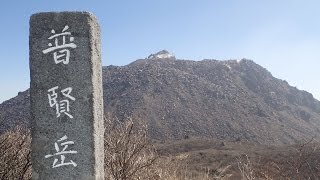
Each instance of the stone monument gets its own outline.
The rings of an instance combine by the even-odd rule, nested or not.
[[[46,13],[40,13],[32,15],[30,19],[30,35],[29,44],[30,48],[31,96],[31,115],[32,119],[31,123],[32,143],[32,179],[37,180],[100,180],[104,179],[104,136],[102,82],[102,72],[100,48],[100,30],[96,19],[92,14],[85,12],[50,12]]]

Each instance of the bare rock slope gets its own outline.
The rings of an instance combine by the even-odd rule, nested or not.
[[[138,60],[126,66],[111,66],[103,67],[103,81],[105,111],[117,117],[121,120],[131,117],[144,119],[149,125],[149,133],[152,138],[161,140],[170,139],[179,139],[191,137],[207,137],[235,141],[247,141],[255,143],[272,144],[294,143],[303,139],[308,139],[314,136],[319,139],[320,135],[320,102],[309,93],[291,86],[285,81],[273,77],[267,70],[250,60],[243,59],[239,61],[233,60],[226,61],[208,60],[199,61],[183,60],[177,60],[171,56],[154,56],[150,58]],[[28,127],[29,117],[29,90],[21,93],[16,97],[4,102],[0,106],[0,131],[12,128],[19,124]]]

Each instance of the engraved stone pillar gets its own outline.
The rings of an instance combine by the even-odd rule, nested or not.
[[[30,39],[29,43],[30,49],[31,95],[31,113],[32,119],[31,123],[32,143],[32,179],[37,180],[104,180],[104,137],[103,114],[102,81],[102,72],[100,48],[100,31],[99,26],[95,18],[92,14],[85,12],[64,12],[58,13],[50,12],[48,13],[40,13],[32,15],[30,19]]]

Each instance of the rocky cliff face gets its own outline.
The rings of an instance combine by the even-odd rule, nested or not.
[[[197,136],[239,141],[247,141],[266,144],[275,144],[292,143],[315,136],[320,138],[320,103],[310,93],[293,88],[285,81],[273,77],[267,70],[250,60],[243,59],[239,61],[234,60],[226,61],[209,60],[197,61],[171,59],[164,61],[160,58],[149,58],[138,60],[126,66],[113,66],[103,67],[103,81],[105,112],[116,116],[121,120],[131,117],[142,119],[149,123],[149,133],[152,138],[161,140],[168,139],[178,139]],[[29,113],[29,101],[28,90],[0,105],[0,126],[2,131],[20,124],[28,127]]]

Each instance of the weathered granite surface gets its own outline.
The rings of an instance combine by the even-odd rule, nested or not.
[[[32,153],[33,179],[48,180],[79,179],[104,179],[104,152],[103,137],[104,133],[103,120],[102,75],[100,47],[100,29],[96,19],[92,14],[85,12],[50,12],[46,13],[40,13],[32,15],[30,19],[30,56],[31,90],[30,92],[31,104]]]

